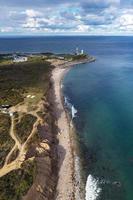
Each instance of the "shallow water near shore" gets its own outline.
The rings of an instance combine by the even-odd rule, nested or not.
[[[123,41],[119,42],[116,46],[115,41],[102,43],[95,52],[97,58],[96,62],[77,66],[69,71],[64,80],[64,94],[69,98],[71,103],[77,111],[77,116],[74,120],[80,140],[83,154],[84,156],[84,169],[86,172],[86,200],[94,199],[105,200],[133,200],[133,119],[133,59],[132,55],[133,49],[133,38],[128,38],[127,42]]]
[[[69,100],[71,104],[77,112],[73,120],[76,127],[78,136],[80,141],[83,169],[86,175],[86,200],[133,200],[133,37],[92,37],[64,37],[29,37],[5,38],[0,39],[0,52],[3,53],[19,51],[20,52],[46,52],[51,51],[57,53],[64,53],[73,52],[77,46],[89,54],[96,57],[96,62],[79,65],[71,69],[64,78],[63,85],[64,94]]]

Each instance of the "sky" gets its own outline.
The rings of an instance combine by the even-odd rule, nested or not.
[[[0,35],[133,35],[133,0],[0,0]]]

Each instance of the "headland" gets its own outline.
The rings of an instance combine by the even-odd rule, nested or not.
[[[61,81],[68,70],[72,67],[82,63],[95,61],[95,58],[85,55],[77,55],[63,54],[57,55],[50,53],[42,53],[40,54],[15,54],[1,55],[0,58],[1,86],[0,92],[1,96],[0,103],[0,114],[1,122],[0,126],[1,140],[0,186],[3,192],[1,194],[4,199],[12,199],[14,198],[26,200],[41,199],[47,200],[51,199],[62,200],[75,200],[75,187],[77,187],[75,183],[75,167],[73,142],[71,137],[70,122],[67,117],[63,102],[63,95],[61,89]],[[13,187],[11,187],[13,181],[14,183]],[[18,191],[16,195],[16,190]]]

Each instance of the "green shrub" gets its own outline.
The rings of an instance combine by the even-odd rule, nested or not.
[[[21,139],[22,143],[26,141],[26,140],[30,134],[32,130],[33,126],[34,122],[35,124],[36,118],[35,116],[34,118],[34,116],[30,114],[27,114],[23,116],[22,117],[20,122],[16,124],[16,133],[19,137]]]
[[[23,168],[12,172],[6,175],[1,178],[0,179],[0,200],[21,200],[22,198],[27,192],[33,183],[34,178],[36,169],[36,165],[35,161],[31,161],[33,162],[29,162],[23,166]]]

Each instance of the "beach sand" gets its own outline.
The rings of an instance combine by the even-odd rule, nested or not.
[[[73,154],[71,144],[70,132],[69,123],[67,119],[66,113],[64,109],[62,101],[61,88],[61,81],[68,69],[64,69],[57,66],[56,66],[52,73],[52,78],[54,86],[55,97],[56,111],[57,122],[58,130],[58,137],[59,143],[57,149],[58,147],[58,153],[59,163],[58,161],[59,174],[57,188],[57,195],[56,200],[74,200],[74,186],[73,175],[74,169],[73,158]]]
[[[93,59],[88,59],[79,61],[67,62],[56,60],[52,59],[54,60],[50,60],[51,64],[55,66],[55,67],[52,72],[52,77],[51,75],[53,86],[53,92],[52,96],[54,97],[54,109],[56,117],[58,130],[58,134],[57,136],[59,143],[57,147],[58,157],[58,169],[59,171],[58,176],[56,200],[77,200],[81,199],[79,196],[79,181],[76,180],[76,168],[77,168],[75,163],[77,163],[75,159],[76,158],[75,148],[75,144],[73,140],[73,136],[71,135],[72,131],[72,127],[70,125],[70,121],[67,116],[67,114],[64,107],[61,88],[62,86],[61,82],[64,77],[64,76],[72,66],[83,63],[88,62],[92,62],[95,60]]]

